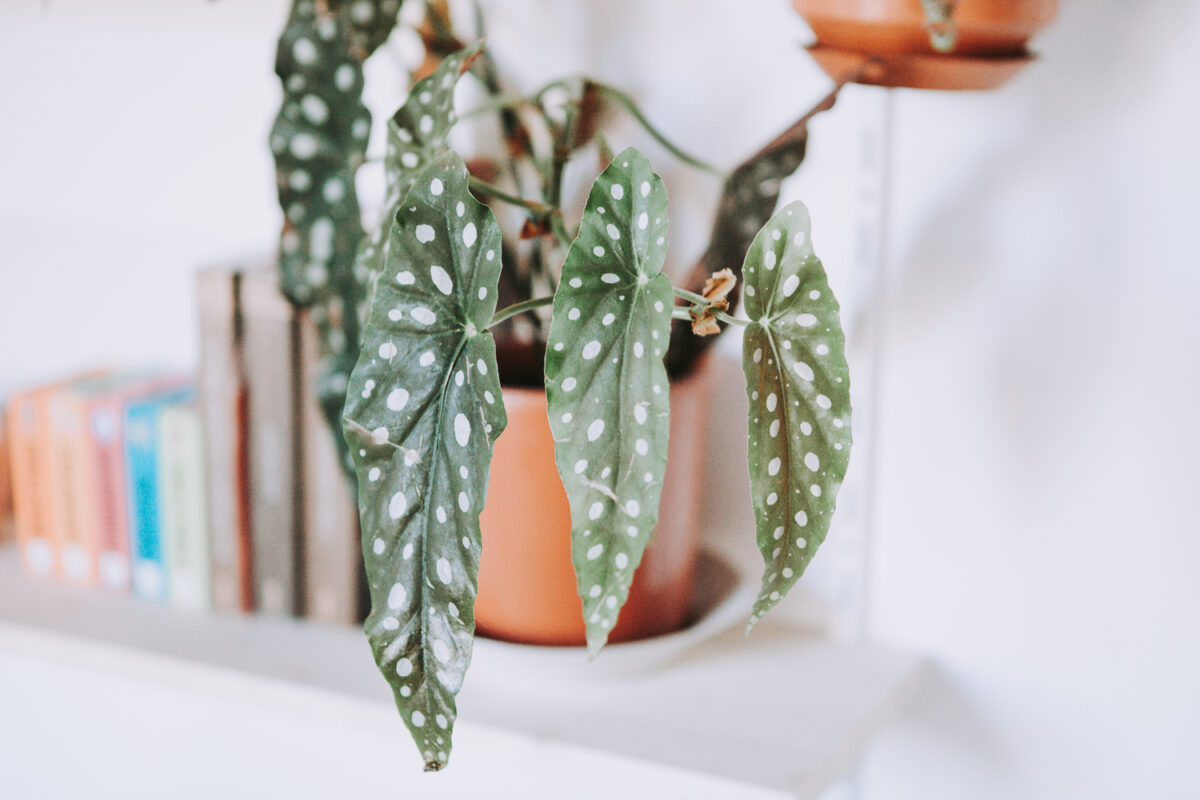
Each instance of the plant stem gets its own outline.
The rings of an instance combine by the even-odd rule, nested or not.
[[[725,173],[700,159],[687,153],[673,143],[653,125],[629,95],[614,87],[606,84],[592,81],[592,84],[609,98],[628,113],[658,142],[674,156],[685,163],[723,179],[726,177]]]
[[[560,244],[565,250],[569,250],[572,244],[572,238],[566,229],[561,213],[553,213],[550,217],[551,228],[555,236]]]
[[[556,207],[560,206],[564,167],[571,153],[572,141],[575,134],[575,126],[579,105],[577,101],[571,100],[566,103],[564,120],[557,140],[554,145],[547,201],[551,205]]]
[[[716,311],[710,311],[713,317],[724,323],[744,327],[748,325],[749,321],[733,317],[724,312]],[[672,312],[672,319],[691,322],[694,318],[690,310],[681,306],[676,306]]]
[[[695,305],[705,307],[709,305],[709,300],[701,295],[691,291],[673,286],[674,295]]]
[[[463,120],[494,112],[530,106],[530,101],[524,97],[509,95],[497,95],[460,114],[458,119]]]
[[[553,296],[545,296],[516,303],[498,311],[494,315],[488,326],[490,328],[514,316],[543,306],[550,305],[553,301]]]
[[[749,321],[734,317],[724,312],[716,311],[712,311],[713,316],[718,320],[727,324],[736,325],[741,327],[745,327],[749,325]]]
[[[551,206],[537,201],[525,199],[509,193],[479,178],[471,177],[468,184],[472,190],[495,199],[526,209],[539,216],[549,216],[555,209]]]

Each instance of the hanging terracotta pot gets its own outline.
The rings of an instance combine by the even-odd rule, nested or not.
[[[807,49],[817,62],[834,80],[853,78],[854,82],[893,87],[936,89],[991,89],[1004,83],[1034,58],[1026,49],[1029,38],[1053,19],[1057,11],[1058,0],[958,0],[953,17],[958,37],[952,52],[942,53],[932,47],[921,0],[793,0],[793,6],[811,27],[818,41]]]
[[[509,423],[495,444],[487,498],[481,517],[482,543],[475,614],[479,634],[512,642],[548,645],[585,645],[585,627],[571,558],[570,515],[566,493],[555,467],[553,441],[547,417],[544,390],[507,387],[502,391]],[[668,633],[687,625],[698,554],[698,513],[704,457],[709,380],[706,368],[671,384],[668,459],[657,524],[609,642],[620,642]]]

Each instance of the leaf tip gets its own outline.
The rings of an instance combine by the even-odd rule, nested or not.
[[[596,636],[589,635],[587,643],[587,657],[589,662],[595,660],[607,643],[607,633]]]

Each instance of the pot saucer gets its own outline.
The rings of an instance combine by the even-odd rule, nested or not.
[[[473,656],[472,679],[485,679],[490,676],[508,680],[517,675],[536,680],[584,681],[614,677],[649,671],[683,655],[689,650],[747,621],[757,593],[757,582],[744,579],[729,563],[710,551],[702,551],[698,558],[690,616],[693,622],[679,631],[643,640],[609,644],[590,663],[584,647],[524,645],[476,637]]]
[[[974,57],[926,53],[874,55],[818,44],[805,47],[825,73],[837,81],[860,72],[853,82],[884,87],[944,90],[987,90],[1001,86],[1037,57],[1029,53],[1006,57]]]

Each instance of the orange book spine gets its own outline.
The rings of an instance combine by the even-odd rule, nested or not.
[[[98,554],[97,484],[95,465],[92,453],[94,447],[87,420],[88,402],[66,388],[49,396],[51,477],[50,485],[53,492],[62,575],[70,582],[89,585],[96,583]]]
[[[7,411],[0,411],[0,416],[4,417],[5,423],[0,425],[0,543],[5,542],[12,534],[11,518],[13,511],[12,500],[11,471],[11,451],[8,432],[7,417]]]
[[[37,400],[40,422],[36,442],[40,452],[39,465],[41,470],[37,485],[37,502],[43,511],[45,536],[54,551],[55,575],[60,578],[65,577],[64,553],[63,546],[68,537],[66,531],[72,515],[64,503],[67,493],[65,486],[65,447],[64,416],[62,412],[61,387],[54,387],[38,394]]]
[[[44,464],[46,451],[42,445],[43,428],[41,395],[47,390],[41,389],[19,393],[13,397],[8,413],[8,430],[11,450],[14,527],[23,565],[27,572],[39,577],[51,577],[58,572],[57,554],[50,538],[50,528],[43,500],[43,484],[46,468]]]

